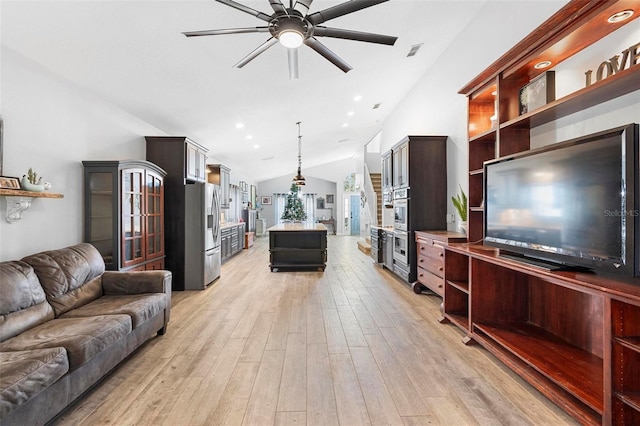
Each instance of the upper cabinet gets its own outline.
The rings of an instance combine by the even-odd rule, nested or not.
[[[638,25],[634,20],[640,16],[640,2],[627,0],[611,1],[592,1],[574,0],[569,3],[460,90],[468,98],[468,168],[469,188],[468,241],[478,241],[484,238],[483,162],[530,149],[532,129],[640,89],[640,38],[632,40],[631,45],[622,47],[619,51],[605,52],[592,61],[592,70],[571,67],[580,60],[568,62],[557,68],[564,69],[565,76],[554,83],[552,74],[543,75],[548,71],[554,71],[558,65],[631,22],[637,29]],[[529,108],[522,108],[524,88],[536,81],[536,88],[555,84],[556,92],[562,96],[550,96]],[[567,87],[568,80],[582,82],[581,87],[574,90]],[[618,19],[628,15],[627,19]]]
[[[201,145],[185,137],[146,136],[146,158],[164,168],[168,174],[168,179],[172,180],[177,179],[182,181],[178,183],[182,185],[187,181],[194,182],[206,182],[206,167],[207,149]]]
[[[164,170],[150,162],[138,160],[129,161],[83,161],[84,169],[84,239],[96,247],[101,254],[108,270],[137,270],[164,269]]]
[[[220,186],[220,207],[227,210],[230,206],[230,169],[224,165],[218,164],[207,165],[208,173],[207,181]]]
[[[409,186],[409,144],[408,141],[395,146],[392,151],[392,158],[393,188],[396,189],[405,188]]]
[[[206,182],[206,168],[207,150],[196,144],[191,141],[187,140],[186,145],[186,179],[190,181],[199,182]]]

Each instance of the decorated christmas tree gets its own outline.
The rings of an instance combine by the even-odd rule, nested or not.
[[[282,220],[293,221],[303,221],[307,218],[302,201],[299,197],[299,193],[300,187],[293,183],[286,198],[285,204],[284,211],[281,217]]]

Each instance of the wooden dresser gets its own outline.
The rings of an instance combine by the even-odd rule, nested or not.
[[[467,238],[465,234],[447,231],[416,231],[415,233],[417,260],[417,281],[412,285],[414,292],[419,294],[427,288],[441,297],[444,297],[444,247],[451,243],[466,242]]]

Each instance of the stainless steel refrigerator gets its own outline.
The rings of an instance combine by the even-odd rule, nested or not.
[[[205,288],[219,277],[221,272],[220,233],[220,187],[209,183],[194,183],[185,185],[185,290],[200,290]]]

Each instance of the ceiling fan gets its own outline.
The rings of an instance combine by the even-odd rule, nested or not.
[[[241,68],[272,46],[279,42],[288,49],[289,78],[298,78],[298,52],[297,48],[303,44],[307,45],[346,73],[351,70],[351,66],[320,42],[316,37],[327,37],[360,41],[389,45],[394,45],[397,37],[351,30],[327,27],[320,25],[329,20],[372,6],[388,1],[389,0],[351,0],[308,15],[313,0],[289,0],[289,7],[285,7],[281,0],[268,0],[274,12],[270,15],[256,10],[232,0],[215,0],[231,7],[252,15],[268,23],[266,26],[183,32],[186,37],[247,33],[270,33],[270,38],[234,65],[234,67]]]

